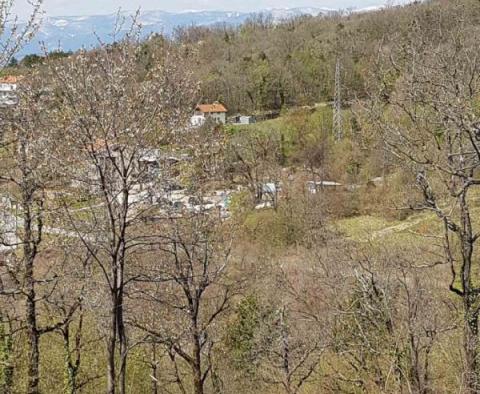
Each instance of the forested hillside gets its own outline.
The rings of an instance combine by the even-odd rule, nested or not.
[[[431,38],[452,32],[457,28],[455,16],[462,12],[468,19],[461,22],[473,27],[478,22],[479,14],[476,2],[463,2],[462,11],[458,10],[456,2],[440,2],[427,2],[400,7],[393,7],[375,12],[330,15],[314,17],[304,16],[277,24],[266,16],[259,15],[238,28],[223,26],[210,28],[200,27],[177,29],[176,40],[199,56],[194,70],[202,82],[202,95],[205,100],[221,100],[233,111],[257,111],[269,109],[279,109],[285,106],[298,106],[331,101],[333,95],[335,64],[338,57],[341,61],[346,101],[366,97],[366,82],[375,65],[380,45],[386,45],[394,36],[400,41],[407,37],[415,24]]]
[[[173,37],[154,36],[145,41],[136,22],[123,21],[129,32],[112,45],[100,43],[95,50],[30,56],[18,63],[10,60],[39,27],[40,2],[33,10],[28,30],[4,32],[2,49],[0,183],[0,393],[173,393],[177,394],[480,393],[480,250],[480,3],[470,0],[423,2],[371,12],[302,17],[276,23],[261,15],[236,28],[225,26],[178,28]],[[256,122],[237,122],[231,117],[256,114]]]

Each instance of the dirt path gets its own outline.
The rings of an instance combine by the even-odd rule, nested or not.
[[[426,219],[424,218],[419,218],[412,221],[406,222],[393,226],[385,228],[384,229],[375,231],[370,234],[369,239],[373,240],[384,237],[393,233],[396,233],[404,231],[416,226]]]

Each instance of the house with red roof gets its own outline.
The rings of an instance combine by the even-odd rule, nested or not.
[[[6,76],[0,78],[0,106],[8,106],[17,104],[18,100],[16,92],[18,83],[21,78],[14,76]]]
[[[228,111],[226,107],[222,104],[218,102],[215,102],[211,104],[200,104],[196,107],[194,116],[198,121],[196,122],[200,125],[207,119],[211,119],[217,123],[226,124],[226,116]],[[203,121],[200,120],[203,119]],[[192,122],[193,125],[193,119]]]

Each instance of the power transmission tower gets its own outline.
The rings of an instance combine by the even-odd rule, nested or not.
[[[333,120],[333,129],[335,137],[338,141],[342,138],[343,134],[342,124],[341,101],[341,65],[340,60],[341,59],[337,58],[335,72],[335,88],[334,97]]]

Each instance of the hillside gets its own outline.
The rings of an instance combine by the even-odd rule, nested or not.
[[[268,14],[192,12],[177,15],[152,11],[141,15],[145,30],[126,24],[133,34],[93,48],[24,58],[21,62],[9,62],[5,50],[0,117],[0,393],[56,394],[61,393],[282,394],[354,393],[469,394],[480,393],[480,39],[480,4],[473,0],[434,0],[359,13],[333,13],[318,9],[270,10]],[[85,26],[102,26],[104,37],[113,22],[114,16],[51,18],[39,31],[47,37],[65,36],[75,50],[77,40],[94,43]],[[160,28],[169,34],[149,35]]]
[[[343,17],[337,14],[321,15],[316,17],[300,16],[278,25],[267,18],[258,17],[239,27],[226,26],[185,28],[176,33],[179,42],[190,47],[193,52],[199,54],[195,69],[202,86],[202,99],[208,101],[218,100],[225,103],[232,113],[280,109],[284,107],[300,106],[333,101],[335,64],[338,58],[341,64],[342,90],[343,99],[346,103],[366,97],[369,79],[375,71],[380,45],[392,46],[394,37],[399,41],[408,36],[414,19],[420,29],[433,30],[432,20],[438,21],[446,34],[454,33],[456,26],[452,25],[450,15],[458,13],[457,2],[430,1],[402,7],[391,7],[371,12],[349,14]],[[466,24],[473,27],[479,20],[479,11],[475,2],[466,1],[460,6],[468,10]]]

